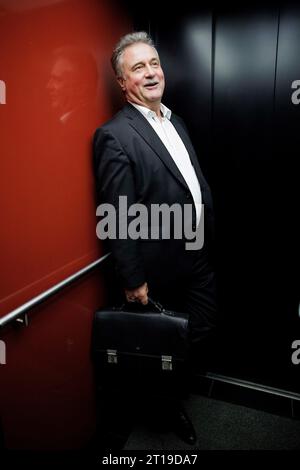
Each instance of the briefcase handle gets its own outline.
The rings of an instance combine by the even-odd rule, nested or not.
[[[138,302],[124,302],[120,307],[114,308],[117,310],[121,310],[125,309],[126,306],[129,307],[129,305],[131,310],[133,307],[133,305],[138,306],[138,308],[152,306],[157,310],[157,313],[162,313],[166,311],[164,307],[158,302],[153,300],[152,298],[148,296],[148,304],[144,305]]]
[[[155,309],[156,308],[159,313],[161,313],[165,311],[165,310],[162,305],[158,302],[153,300],[152,298],[148,296],[148,304],[153,305]]]

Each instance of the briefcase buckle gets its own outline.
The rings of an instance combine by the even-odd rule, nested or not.
[[[111,364],[116,364],[118,363],[117,350],[107,349],[107,362]]]
[[[172,356],[168,356],[162,355],[161,360],[162,358],[162,370],[171,370],[173,369],[172,360]]]

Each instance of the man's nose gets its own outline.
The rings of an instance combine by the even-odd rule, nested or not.
[[[155,75],[155,71],[152,67],[151,65],[147,65],[146,68],[146,76],[153,76]]]

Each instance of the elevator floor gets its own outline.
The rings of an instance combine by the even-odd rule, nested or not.
[[[179,450],[183,449],[196,450],[300,450],[300,424],[299,420],[244,406],[234,404],[215,399],[197,395],[191,395],[185,402],[185,407],[196,429],[198,440],[196,446],[190,446],[179,439],[169,430],[157,430],[150,428],[143,422],[137,423],[130,434],[123,450]]]

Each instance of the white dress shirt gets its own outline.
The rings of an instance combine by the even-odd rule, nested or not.
[[[171,116],[171,110],[161,103],[161,112],[162,116],[161,121],[158,117],[155,112],[146,107],[130,102],[136,109],[140,111],[150,124],[167,149],[168,151],[182,175],[192,195],[196,210],[197,227],[200,220],[202,199],[200,185],[186,148],[184,144],[170,120]]]

